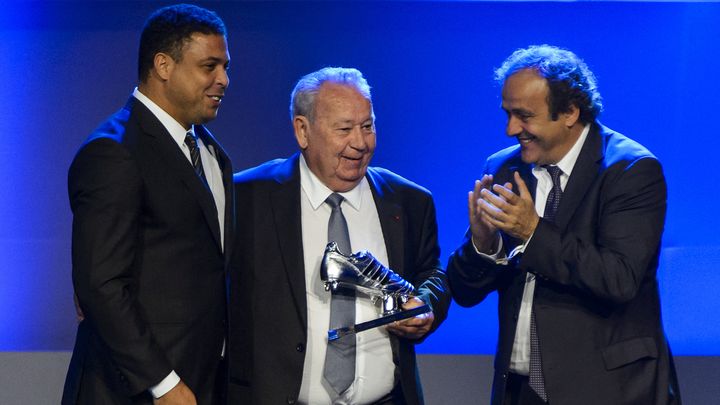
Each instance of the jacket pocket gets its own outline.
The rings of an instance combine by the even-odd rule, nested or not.
[[[606,370],[612,370],[644,358],[658,358],[658,352],[657,345],[652,337],[639,337],[613,344],[602,350],[602,354]]]

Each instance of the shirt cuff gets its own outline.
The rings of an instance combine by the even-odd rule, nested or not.
[[[156,399],[160,398],[176,386],[177,386],[180,381],[180,377],[173,371],[158,384],[154,386],[149,388],[149,390],[153,397]]]
[[[486,258],[494,261],[498,264],[507,264],[507,259],[503,250],[503,241],[501,237],[498,237],[498,246],[497,250],[493,253],[489,254],[481,252],[474,243],[472,237],[470,237],[471,243],[476,253]]]
[[[534,234],[534,232],[528,239],[525,243],[516,246],[510,253],[507,258],[508,262],[520,254],[523,254],[531,240]]]

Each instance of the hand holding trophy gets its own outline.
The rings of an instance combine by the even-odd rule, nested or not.
[[[414,296],[415,290],[414,286],[399,275],[383,265],[369,252],[363,251],[347,256],[340,252],[335,241],[327,244],[321,264],[320,275],[327,291],[334,291],[340,287],[351,288],[369,295],[375,299],[382,299],[381,317],[377,319],[328,331],[328,340],[332,341],[344,336],[412,317],[432,311],[430,306],[426,304],[409,310],[402,310],[400,306]]]

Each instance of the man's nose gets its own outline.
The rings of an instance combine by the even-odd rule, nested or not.
[[[365,150],[367,147],[367,142],[366,135],[363,130],[362,125],[357,125],[353,127],[351,135],[350,146],[358,150]]]
[[[518,136],[522,131],[522,126],[520,125],[520,121],[517,117],[510,116],[508,119],[506,126],[506,135],[511,137]]]
[[[228,73],[226,69],[221,69],[216,78],[216,82],[219,84],[224,88],[226,88],[229,84],[229,77]]]

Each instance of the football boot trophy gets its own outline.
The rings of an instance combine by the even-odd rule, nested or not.
[[[325,290],[334,292],[340,287],[353,289],[369,296],[375,301],[381,300],[381,317],[377,319],[328,331],[328,340],[332,341],[346,335],[356,333],[396,321],[409,318],[432,311],[427,304],[408,310],[404,310],[400,307],[415,295],[415,289],[413,285],[378,261],[372,254],[366,251],[361,251],[348,256],[340,252],[335,241],[327,244],[321,264],[320,276],[325,286]]]

